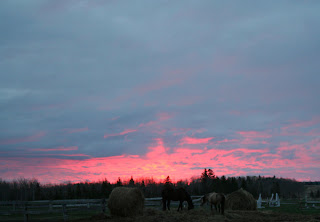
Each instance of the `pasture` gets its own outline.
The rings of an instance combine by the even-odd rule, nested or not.
[[[104,221],[119,222],[117,221],[126,222],[152,222],[156,221],[163,222],[194,222],[199,221],[203,222],[216,221],[259,221],[302,221],[307,222],[316,221],[320,221],[320,212],[316,213],[296,213],[278,212],[271,209],[262,210],[254,211],[233,211],[227,210],[224,215],[213,213],[207,208],[198,207],[194,209],[189,211],[186,210],[177,212],[176,210],[166,211],[165,212],[159,209],[151,208],[145,208],[143,216],[122,218],[112,217],[108,214],[104,215],[103,214],[97,215],[87,219],[74,220],[74,222],[100,222]]]
[[[215,212],[210,212],[210,206],[206,204],[202,207],[195,205],[195,209],[187,211],[185,207],[182,211],[177,212],[178,202],[172,202],[172,206],[171,211],[162,211],[162,207],[157,199],[153,206],[146,206],[143,212],[144,212],[142,216],[132,217],[117,217],[111,216],[109,209],[106,207],[105,213],[101,213],[101,210],[85,210],[82,208],[68,212],[68,221],[75,222],[98,222],[107,221],[116,222],[120,221],[127,222],[136,222],[166,221],[170,222],[177,221],[186,222],[201,221],[205,222],[210,221],[302,221],[307,222],[316,221],[320,221],[320,209],[311,208],[304,208],[304,202],[296,200],[282,201],[280,207],[266,207],[262,209],[258,209],[257,211],[238,211],[226,210],[225,215],[221,215]],[[29,221],[41,222],[48,221],[55,221],[60,222],[64,221],[62,214],[57,212],[47,214],[33,215],[30,216]],[[24,221],[23,214],[17,214],[13,215],[4,215],[0,216],[0,221],[5,222],[9,222]],[[186,201],[185,204],[187,206]]]

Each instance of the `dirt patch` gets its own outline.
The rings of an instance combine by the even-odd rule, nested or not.
[[[198,208],[193,210],[188,211],[186,210],[178,212],[175,210],[167,211],[163,211],[159,209],[151,208],[145,208],[143,216],[131,217],[112,217],[108,215],[101,214],[94,216],[89,219],[77,220],[73,222],[100,222],[104,221],[113,222],[194,222],[198,221],[205,222],[214,221],[223,222],[231,221],[242,222],[255,221],[259,222],[274,221],[291,221],[314,222],[320,222],[320,211],[318,215],[305,215],[293,214],[277,213],[270,211],[236,211],[226,210],[225,215],[221,215],[213,211],[213,212],[207,209],[202,208]]]

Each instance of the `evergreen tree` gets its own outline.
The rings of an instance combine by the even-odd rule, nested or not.
[[[207,169],[205,167],[204,171],[201,176],[201,182],[205,184],[208,180],[209,176],[208,175]]]
[[[132,176],[131,177],[131,178],[128,185],[130,187],[134,187],[135,185],[135,183]]]
[[[120,177],[118,177],[118,179],[116,183],[116,187],[123,186],[122,182]]]
[[[173,185],[169,176],[167,176],[165,180],[165,184],[164,185],[165,189],[168,189],[173,188]]]
[[[208,178],[211,179],[215,179],[216,176],[215,175],[212,169],[209,168],[207,172]]]
[[[203,173],[202,174],[200,180],[201,178],[202,189],[202,193],[208,193],[209,191],[209,177],[207,171],[207,169],[205,168]]]
[[[243,179],[242,177],[241,182],[241,188],[244,188],[242,189],[247,190],[247,183],[244,177]]]
[[[78,182],[76,185],[76,191],[75,192],[76,198],[81,198],[81,192],[80,185]]]
[[[237,181],[235,177],[232,177],[231,180],[231,189],[229,193],[233,192],[239,189]]]
[[[35,192],[35,196],[36,200],[40,200],[41,198],[41,187],[39,181],[36,185]]]
[[[112,186],[106,178],[102,183],[101,187],[102,197],[107,198],[108,198],[112,190]]]
[[[164,180],[165,184],[171,184],[172,183],[169,175],[168,175],[165,180],[165,182]]]
[[[74,199],[74,193],[72,189],[72,185],[70,184],[68,184],[67,193],[67,198],[70,199]]]
[[[221,182],[221,192],[224,193],[226,192],[227,188],[227,184],[226,177],[223,175],[220,180]]]
[[[279,196],[280,194],[280,186],[278,181],[274,182],[273,182],[271,190],[271,193],[275,193],[274,194],[278,193]]]
[[[143,194],[145,194],[146,187],[145,184],[144,180],[142,180],[140,186],[141,191],[142,189]]]

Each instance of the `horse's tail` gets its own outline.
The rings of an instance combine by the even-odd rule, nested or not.
[[[221,214],[224,215],[225,201],[225,196],[226,195],[222,194],[221,207]]]

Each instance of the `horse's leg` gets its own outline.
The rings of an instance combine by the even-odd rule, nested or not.
[[[166,209],[166,201],[163,197],[162,201],[163,207],[163,211],[167,210]]]
[[[184,202],[180,200],[179,207],[178,205],[178,210],[177,210],[178,212],[180,208],[182,211],[182,202]]]
[[[167,207],[169,211],[170,209],[170,200],[167,201]]]
[[[220,204],[216,204],[218,205],[218,211],[220,214],[221,211]]]

